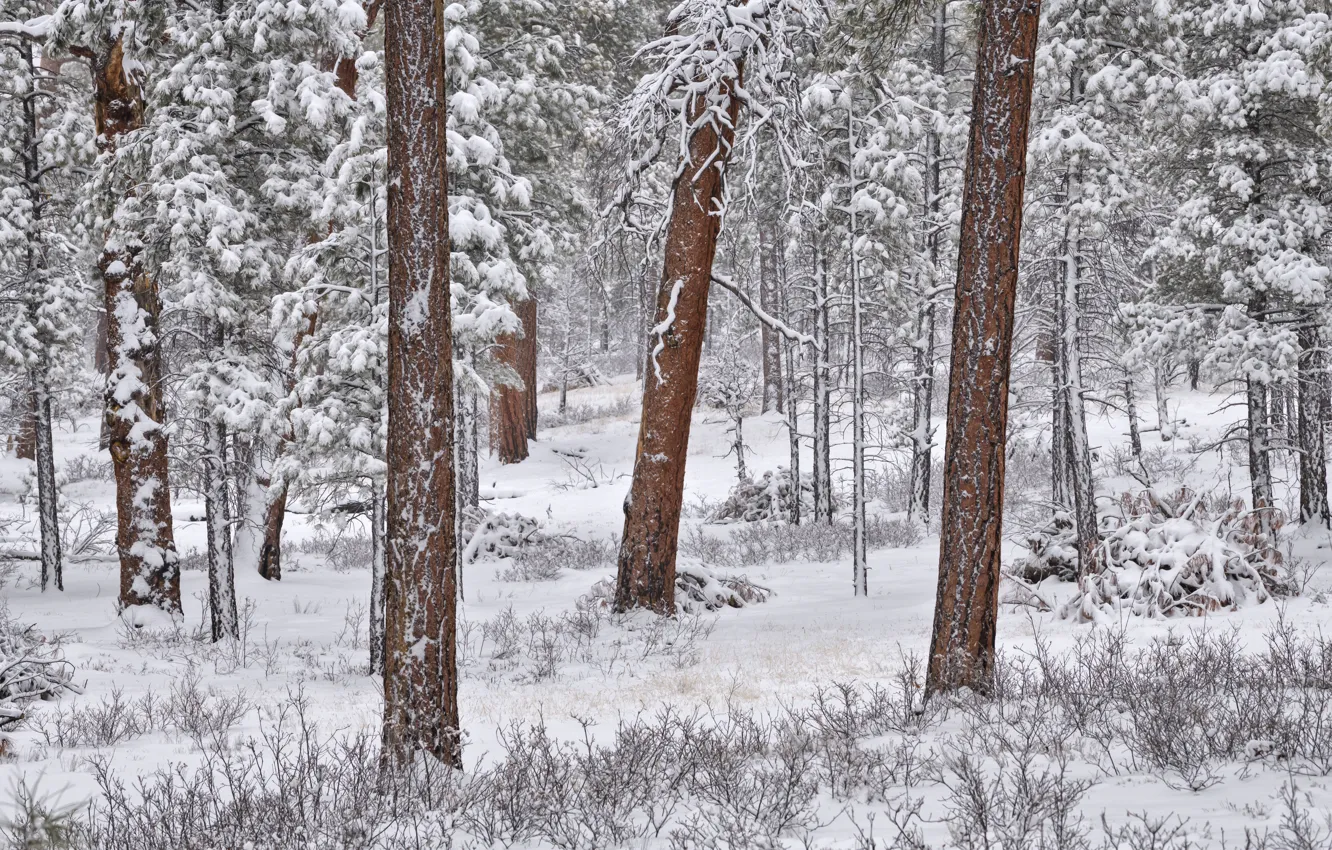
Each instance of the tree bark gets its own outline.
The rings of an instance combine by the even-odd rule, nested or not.
[[[450,766],[461,767],[456,655],[456,565],[452,338],[450,305],[445,68],[445,21],[443,0],[395,0],[385,7],[384,53],[386,57],[389,271],[388,414],[383,748],[393,761],[405,765],[420,751]]]
[[[377,481],[372,481],[370,488],[371,512],[370,516],[371,526],[372,559],[371,586],[368,620],[368,641],[371,673],[383,675],[384,671],[385,629],[385,531],[386,509],[384,487]]]
[[[673,182],[671,214],[667,229],[662,278],[657,297],[653,339],[645,365],[642,417],[618,563],[616,609],[646,608],[668,615],[674,615],[675,567],[688,442],[698,385],[698,372],[706,326],[709,287],[722,220],[725,181],[740,105],[733,92],[740,80],[727,80],[708,99],[696,98],[687,106],[690,125],[699,121],[705,109],[720,109],[725,116],[700,123],[688,143],[688,158]]]
[[[1326,454],[1324,431],[1321,417],[1323,377],[1326,367],[1316,315],[1308,315],[1299,331],[1300,348],[1298,393],[1299,431],[1300,510],[1302,524],[1319,524],[1325,528],[1332,526],[1327,489]]]
[[[1011,353],[1033,73],[1040,9],[1040,0],[985,0],[979,11],[978,54],[966,170],[955,304],[944,476],[939,580],[927,678],[927,694],[968,686],[985,691],[992,682],[1000,578],[1004,473]]]
[[[58,590],[63,591],[62,547],[58,517],[58,495],[54,461],[52,407],[51,395],[45,369],[32,371],[30,378],[35,416],[34,431],[40,543],[41,547],[41,586],[44,592],[51,583]]]
[[[536,440],[538,421],[538,358],[539,354],[538,337],[538,304],[534,294],[529,289],[529,298],[518,305],[517,311],[523,327],[523,335],[519,345],[519,374],[523,382],[524,421],[526,438]]]
[[[22,412],[19,422],[19,428],[15,445],[15,458],[21,460],[35,460],[37,448],[37,423],[38,415],[31,391],[27,396],[28,403]]]
[[[216,642],[222,639],[239,637],[239,625],[234,583],[234,566],[230,516],[230,503],[227,484],[225,459],[226,431],[224,426],[211,420],[204,424],[205,444],[203,457],[209,589],[208,595],[212,640]]]
[[[524,387],[501,383],[492,388],[490,403],[490,430],[491,448],[502,464],[517,464],[528,457],[527,408]],[[522,381],[522,366],[521,337],[516,334],[504,333],[497,340],[494,355],[496,362],[509,368],[518,379]],[[515,313],[520,308],[515,304]]]
[[[764,216],[758,224],[760,262],[760,278],[759,293],[760,307],[769,314],[777,314],[778,263],[776,254],[781,248],[781,238],[780,221],[774,216]],[[782,372],[782,359],[783,349],[781,336],[766,324],[762,324],[760,331],[762,378],[762,412],[784,412]]]
[[[142,605],[155,606],[175,614],[181,611],[179,568],[171,515],[165,404],[163,395],[160,341],[157,334],[161,305],[157,281],[139,263],[139,246],[133,239],[110,238],[97,263],[104,283],[109,374],[107,381],[105,419],[116,484],[118,525],[117,542],[121,566],[119,604],[122,609]],[[95,125],[102,154],[113,155],[122,136],[143,128],[143,99],[137,78],[125,69],[122,43],[118,39],[93,61]]]
[[[813,441],[812,476],[814,503],[813,510],[813,521],[831,524],[834,518],[831,471],[831,387],[829,358],[832,342],[830,329],[828,276],[826,258],[820,245],[815,245],[815,282],[813,316],[815,342],[813,380]]]

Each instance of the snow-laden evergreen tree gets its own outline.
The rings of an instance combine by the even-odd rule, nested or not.
[[[0,369],[17,371],[26,390],[18,394],[16,405],[29,421],[33,437],[42,588],[64,589],[52,426],[59,392],[85,379],[79,346],[93,304],[83,263],[85,236],[75,213],[83,183],[77,172],[89,164],[93,151],[92,121],[87,105],[89,87],[77,68],[47,56],[40,41],[28,34],[0,34]],[[8,0],[0,4],[0,20],[30,21],[50,12],[49,5],[29,0]]]
[[[1270,454],[1281,438],[1272,421],[1274,384],[1298,378],[1301,345],[1298,327],[1318,323],[1330,274],[1326,245],[1329,216],[1327,188],[1332,163],[1332,149],[1319,131],[1319,110],[1329,82],[1317,63],[1329,24],[1325,8],[1302,0],[1282,0],[1256,5],[1233,0],[1197,1],[1173,5],[1169,21],[1178,48],[1170,69],[1156,75],[1155,135],[1166,157],[1161,174],[1173,191],[1175,205],[1168,225],[1156,241],[1151,257],[1155,265],[1153,300],[1174,306],[1169,312],[1211,313],[1215,329],[1210,335],[1206,359],[1245,387],[1247,414],[1244,430],[1248,448],[1253,508],[1264,516],[1264,528],[1270,531],[1275,504]],[[1149,331],[1187,331],[1201,320],[1145,322],[1140,345],[1160,345]],[[1325,491],[1325,470],[1310,468],[1305,486]]]

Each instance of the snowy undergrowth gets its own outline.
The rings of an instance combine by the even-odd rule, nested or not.
[[[218,735],[201,742],[197,769],[162,768],[129,784],[103,760],[92,763],[102,795],[81,824],[77,846],[104,848],[211,848],[225,834],[229,846],[411,848],[553,847],[604,850],[621,847],[702,848],[1046,848],[1064,850],[1169,850],[1200,847],[1317,848],[1332,842],[1326,781],[1332,773],[1332,641],[1278,624],[1259,648],[1246,651],[1235,632],[1201,632],[1135,647],[1123,631],[1089,631],[1066,652],[1038,641],[1033,652],[1005,654],[991,695],[935,700],[920,710],[920,666],[908,657],[888,687],[842,684],[820,688],[799,704],[764,713],[734,705],[632,712],[611,721],[577,720],[578,736],[560,736],[540,717],[499,728],[492,746],[460,774],[426,765],[406,776],[382,773],[373,737],[327,730],[311,719],[308,698],[300,691],[266,713],[259,735],[241,740]],[[1225,784],[1248,825],[1230,834],[1186,813],[1159,816],[1137,807],[1128,790],[1153,776],[1184,800]]]

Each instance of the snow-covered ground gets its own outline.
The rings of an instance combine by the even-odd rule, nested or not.
[[[473,767],[497,754],[501,729],[541,717],[554,734],[578,739],[584,718],[611,729],[616,719],[668,705],[770,711],[809,700],[817,688],[842,681],[894,687],[904,659],[927,651],[936,580],[937,539],[916,546],[872,551],[868,599],[853,599],[850,562],[767,564],[732,570],[775,593],[767,603],[687,619],[667,635],[643,618],[605,625],[582,654],[534,666],[530,650],[496,659],[497,620],[568,615],[596,582],[614,576],[610,563],[588,570],[564,569],[554,581],[504,580],[505,562],[481,562],[465,567],[460,697],[468,763]],[[219,695],[245,694],[244,712],[227,732],[236,738],[259,734],[269,713],[302,688],[320,725],[348,732],[378,729],[381,686],[367,671],[365,608],[369,583],[368,566],[297,549],[319,532],[308,516],[296,515],[288,524],[292,547],[280,584],[247,573],[236,576],[245,634],[240,646],[220,651],[189,637],[202,624],[206,573],[196,569],[183,574],[184,635],[143,637],[126,629],[116,617],[117,566],[107,558],[76,560],[65,568],[65,593],[41,593],[33,581],[34,564],[24,562],[2,591],[12,617],[59,638],[83,692],[36,708],[34,723],[13,735],[14,756],[0,766],[0,798],[12,793],[21,778],[73,803],[98,793],[87,758],[98,753],[127,778],[196,758],[196,744],[177,730],[131,735],[111,746],[62,747],[50,742],[58,713],[152,694],[164,699],[194,687]],[[481,494],[494,509],[538,518],[546,533],[607,540],[619,532],[637,428],[635,413],[542,431],[528,461],[508,468],[483,460]],[[1219,783],[1195,793],[1151,771],[1096,774],[1081,808],[1091,821],[1127,822],[1130,813],[1175,814],[1212,826],[1211,839],[1192,833],[1205,846],[1218,846],[1223,830],[1232,847],[1245,827],[1275,826],[1282,814],[1274,799],[1287,774],[1275,762],[1228,769]],[[1149,451],[1196,487],[1246,492],[1248,474],[1222,449],[1195,455],[1188,450],[1214,440],[1233,417],[1218,396],[1177,392],[1180,433],[1168,444],[1155,432],[1144,436]],[[1242,642],[1257,647],[1278,617],[1298,630],[1316,631],[1332,620],[1332,608],[1315,593],[1332,587],[1332,569],[1315,576],[1307,596],[1184,621],[1128,621],[1124,627],[1131,645],[1146,646],[1186,630],[1235,628]],[[701,411],[695,421],[688,464],[686,504],[723,499],[736,478],[723,422]],[[1061,653],[1092,628],[1026,608],[1005,607],[997,639],[1006,654],[1030,653],[1040,639]],[[775,415],[746,422],[752,471],[785,464],[787,444],[782,422]],[[1090,424],[1092,444],[1100,447],[1104,492],[1140,488],[1130,476],[1106,477],[1111,445],[1126,445],[1124,421],[1097,415]],[[85,458],[98,463],[95,422],[80,421],[77,430],[62,422],[57,453],[63,470]],[[18,503],[29,464],[0,456],[0,513],[33,513]],[[203,544],[202,506],[181,498],[174,505],[178,546],[186,553]],[[112,486],[106,476],[66,486],[63,498],[105,511],[112,505]],[[609,386],[572,392],[574,406],[608,404],[634,392],[631,379],[618,379]],[[1300,777],[1316,809],[1332,806],[1327,777]],[[837,821],[817,837],[833,846],[853,846],[849,824]],[[1327,558],[1326,534],[1298,539],[1298,551],[1312,558]],[[942,842],[948,833],[936,823],[926,836]],[[556,403],[552,396],[541,397],[543,411]],[[686,526],[703,522],[693,511]]]

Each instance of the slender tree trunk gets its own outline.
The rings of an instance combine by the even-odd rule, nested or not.
[[[831,393],[829,355],[832,343],[830,329],[828,275],[826,261],[821,246],[815,245],[814,337],[815,341],[813,385],[813,459],[814,521],[832,524],[834,518],[831,471]]]
[[[848,113],[850,199],[849,206],[849,269],[851,289],[852,326],[850,338],[852,373],[853,413],[853,516],[852,539],[853,567],[853,596],[868,596],[867,531],[867,515],[865,484],[865,433],[862,293],[856,254],[857,224],[856,212],[855,137],[854,117]]]
[[[105,415],[116,484],[118,525],[117,540],[121,568],[119,602],[121,609],[148,604],[176,614],[181,610],[179,569],[172,524],[160,343],[157,332],[161,307],[157,282],[139,263],[140,246],[123,234],[110,234],[98,264],[104,284],[109,368]],[[137,76],[125,68],[122,44],[118,39],[93,64],[95,97],[94,115],[99,147],[104,154],[113,153],[122,135],[143,128],[143,100]]]
[[[389,271],[387,494],[385,582],[384,747],[392,759],[401,765],[421,751],[452,767],[462,767],[456,660],[456,562],[452,361],[446,140],[445,23],[443,0],[394,0],[385,7],[384,53],[386,57]]]
[[[625,506],[625,524],[618,560],[616,607],[619,611],[641,607],[672,616],[675,611],[675,567],[689,433],[697,393],[699,364],[707,317],[708,295],[724,205],[725,174],[738,118],[739,100],[732,95],[738,81],[724,81],[706,98],[697,95],[687,106],[690,125],[699,121],[705,109],[720,109],[723,115],[701,123],[688,142],[688,157],[675,180],[653,331],[654,342],[645,364],[643,407],[632,482]]]
[[[519,463],[528,457],[527,401],[525,387],[499,383],[492,391],[490,411],[491,448],[503,464]],[[509,368],[519,381],[523,380],[524,363],[522,338],[515,334],[501,334],[497,341],[494,355],[496,362]],[[522,304],[514,304],[515,312],[522,318]]]
[[[784,393],[789,455],[789,466],[792,494],[792,501],[789,521],[791,525],[800,525],[802,518],[803,485],[801,471],[801,443],[799,424],[800,381],[797,366],[798,348],[796,342],[783,338],[785,360],[784,369],[785,384]],[[779,285],[779,294],[784,318],[788,325],[794,326],[794,317],[791,307],[785,267],[785,238],[776,253]]]
[[[1199,359],[1195,357],[1188,360],[1188,377],[1190,389],[1196,392],[1199,388],[1201,363]]]
[[[460,522],[468,509],[479,507],[479,456],[477,440],[478,432],[478,415],[477,392],[469,381],[455,387],[456,418],[455,427],[455,436],[457,448],[457,512]]]
[[[940,572],[927,678],[927,693],[966,687],[987,690],[993,679],[1001,560],[1002,519],[1010,365],[1033,74],[1040,8],[1039,0],[985,0],[979,9],[978,50],[964,193],[954,318],[941,528]]]
[[[36,419],[34,428],[37,494],[41,553],[41,586],[44,592],[51,583],[58,590],[63,591],[62,547],[58,517],[58,494],[55,471],[53,440],[52,401],[45,368],[40,368],[29,373]]]
[[[216,642],[222,639],[239,637],[239,623],[234,584],[234,567],[231,531],[230,501],[227,484],[225,457],[226,433],[224,425],[207,420],[204,425],[205,439],[203,465],[204,479],[209,591],[208,597],[212,640]]]
[[[1125,369],[1124,392],[1126,412],[1128,420],[1131,449],[1134,458],[1142,458],[1142,444],[1140,428],[1136,405],[1133,379],[1132,374]]]
[[[1275,505],[1271,467],[1271,459],[1268,446],[1270,438],[1268,415],[1268,386],[1260,381],[1250,378],[1246,382],[1247,420],[1247,442],[1252,502],[1253,510],[1259,512],[1260,524],[1264,532],[1271,532],[1271,510]],[[1248,308],[1251,315],[1260,316],[1267,307],[1266,299],[1259,294],[1250,301]]]
[[[1082,266],[1080,232],[1072,212],[1081,199],[1082,181],[1075,169],[1069,168],[1064,175],[1064,222],[1062,238],[1061,284],[1056,295],[1056,342],[1059,352],[1055,364],[1057,397],[1056,412],[1060,416],[1055,429],[1062,432],[1063,457],[1057,458],[1056,467],[1061,469],[1065,488],[1063,506],[1072,514],[1077,540],[1080,570],[1085,572],[1091,568],[1093,553],[1099,540],[1090,449],[1082,390],[1081,345],[1081,318]],[[1070,94],[1076,103],[1082,100],[1082,81],[1079,73],[1074,70],[1070,83]]]
[[[771,314],[776,314],[778,265],[776,254],[780,247],[780,221],[773,216],[763,216],[758,224],[760,271],[760,308]],[[760,333],[762,376],[762,412],[784,411],[782,374],[782,360],[783,348],[781,336],[766,324],[761,324]]]
[[[538,415],[538,304],[534,294],[530,292],[528,299],[518,305],[519,316],[522,322],[524,335],[519,344],[519,373],[523,383],[524,421],[526,438],[535,440],[537,435]],[[603,334],[605,324],[603,312]]]
[[[918,523],[925,529],[929,528],[932,469],[933,422],[932,418],[935,360],[936,300],[931,290],[917,312],[913,350],[913,427],[911,437],[912,455],[908,520]],[[941,218],[942,186],[942,144],[938,132],[931,127],[926,139],[925,200],[924,223],[929,259],[928,289],[933,290],[943,278],[942,249],[946,224]],[[946,72],[947,46],[946,40],[948,4],[940,1],[936,7],[932,30],[931,65],[936,79],[941,79]]]
[[[1173,439],[1174,429],[1169,412],[1169,402],[1166,392],[1168,365],[1162,360],[1157,363],[1154,370],[1154,386],[1159,434],[1162,441],[1167,442]]]
[[[1332,526],[1332,515],[1329,510],[1325,441],[1321,412],[1322,373],[1327,369],[1321,345],[1317,315],[1311,313],[1306,317],[1299,330],[1300,349],[1298,390],[1299,394],[1299,434],[1300,510],[1302,524],[1319,524],[1325,528]]]
[[[384,487],[380,481],[373,480],[370,487],[372,560],[371,585],[368,621],[369,632],[368,641],[370,660],[371,674],[384,674],[385,626],[385,531],[386,511]]]

